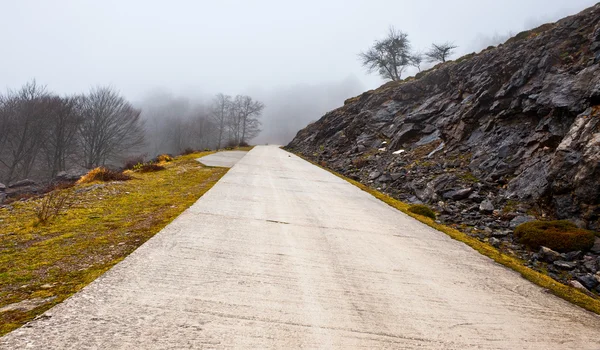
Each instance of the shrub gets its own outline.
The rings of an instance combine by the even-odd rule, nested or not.
[[[39,204],[35,209],[36,216],[41,224],[46,223],[56,216],[62,211],[67,209],[72,206],[74,199],[74,193],[72,190],[58,187],[47,193],[41,200]]]
[[[562,221],[533,221],[521,224],[515,230],[514,234],[519,242],[533,249],[539,249],[542,245],[559,252],[582,251],[590,250],[594,243],[594,232],[578,228],[576,225],[568,221],[560,220]]]
[[[251,146],[245,141],[241,141],[243,142],[240,142],[238,146],[241,147],[247,147]]]
[[[192,154],[197,152],[193,149],[188,147],[189,148],[184,149],[182,153],[180,154],[183,155],[187,155]]]
[[[169,162],[173,161],[173,157],[170,155],[166,154],[162,154],[162,155],[157,156],[156,161],[159,162]]]
[[[143,164],[139,164],[134,168],[134,172],[135,171],[142,173],[154,172],[163,170],[167,169],[165,167],[154,163],[145,163]]]
[[[226,149],[232,149],[238,146],[238,143],[234,140],[230,140],[226,143],[225,148]]]
[[[77,183],[79,184],[90,183],[96,181],[106,182],[113,181],[123,181],[132,180],[131,176],[128,175],[121,172],[113,171],[109,169],[102,167],[98,167],[90,171],[80,179]]]
[[[139,156],[134,156],[127,159],[125,161],[123,165],[123,169],[126,170],[133,170],[136,165],[145,163],[144,162],[144,155],[137,155]]]
[[[412,205],[407,209],[411,212],[415,214],[421,215],[435,220],[436,219],[436,215],[434,211],[427,206],[422,204],[414,204],[416,205]]]

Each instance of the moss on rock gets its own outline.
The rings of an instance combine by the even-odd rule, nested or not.
[[[533,221],[521,224],[516,228],[514,233],[519,242],[533,249],[539,249],[542,245],[559,252],[578,251],[576,250],[587,251],[594,245],[594,234],[592,231],[581,229],[571,222],[563,220],[558,221]]]

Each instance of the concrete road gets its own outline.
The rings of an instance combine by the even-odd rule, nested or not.
[[[406,216],[335,176],[275,147],[255,147],[231,169],[209,192],[171,224],[126,259],[82,291],[28,325],[0,339],[1,349],[188,349],[211,348],[275,348],[512,349],[600,349],[600,318],[553,296],[462,244]]]
[[[234,166],[237,162],[245,156],[249,152],[243,151],[222,151],[205,156],[197,159],[198,161],[207,166],[227,167],[229,168]]]

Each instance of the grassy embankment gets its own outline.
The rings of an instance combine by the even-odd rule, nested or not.
[[[22,325],[79,290],[116,264],[159,231],[210,189],[228,169],[203,166],[194,159],[212,152],[204,152],[178,157],[171,162],[164,164],[165,170],[146,173],[134,172],[132,180],[122,182],[96,183],[78,185],[68,190],[75,191],[71,206],[43,225],[36,216],[36,208],[41,204],[42,198],[10,204],[14,209],[0,208],[0,336]]]
[[[517,272],[524,278],[546,289],[551,293],[559,297],[596,314],[600,314],[600,300],[589,296],[582,292],[572,287],[563,284],[542,273],[536,271],[524,265],[523,261],[514,256],[503,253],[494,247],[455,229],[445,225],[440,224],[431,218],[413,213],[409,209],[410,205],[395,199],[359,182],[348,178],[332,170],[315,163],[299,154],[295,154],[300,157],[316,165],[345,180],[389,205],[433,228],[446,234],[452,238],[466,244],[480,253],[492,259],[496,262]]]

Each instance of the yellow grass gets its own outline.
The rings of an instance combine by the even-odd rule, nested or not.
[[[78,185],[71,189],[77,192],[74,205],[46,224],[40,224],[34,212],[41,199],[12,203],[13,209],[0,208],[0,309],[8,305],[28,299],[54,297],[52,301],[27,312],[17,310],[0,312],[0,336],[18,327],[79,290],[116,264],[159,231],[192,204],[218,181],[227,170],[223,168],[205,167],[194,159],[212,152],[204,152],[179,157],[165,164],[166,170],[158,172],[136,173],[134,179],[125,182],[91,183]]]

